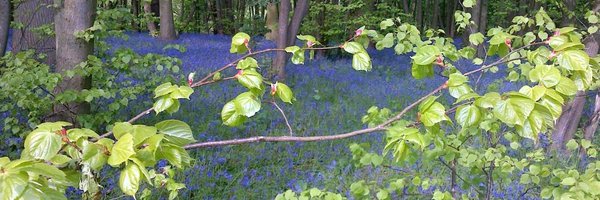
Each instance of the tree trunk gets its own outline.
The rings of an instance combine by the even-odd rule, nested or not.
[[[177,39],[177,35],[175,29],[173,14],[172,4],[172,0],[160,0],[160,14],[161,12],[160,21],[160,39],[168,41]]]
[[[270,32],[265,35],[266,39],[273,41],[277,41],[278,35],[277,23],[278,21],[277,5],[274,3],[269,3],[268,5],[267,3],[266,23],[266,27],[271,30]]]
[[[296,38],[297,33],[298,34],[299,30],[302,20],[308,11],[309,4],[309,0],[297,0],[295,5],[294,14],[289,25],[288,29],[287,42],[287,46],[291,46],[295,44]]]
[[[572,25],[574,22],[574,17],[576,5],[576,0],[564,0],[565,9],[564,7],[562,11],[563,15],[563,18],[561,22],[561,26],[564,27]]]
[[[223,2],[221,0],[217,0],[215,6],[216,13],[216,17],[214,18],[215,24],[215,33],[222,34],[224,34],[223,15],[223,10],[222,6]]]
[[[86,60],[89,55],[93,53],[93,41],[87,41],[75,37],[74,32],[83,31],[92,26],[95,16],[96,0],[87,1],[73,0],[63,0],[55,16],[56,46],[56,58],[57,62],[56,71],[60,73],[74,69],[77,65]],[[52,121],[61,120],[67,121],[76,124],[77,115],[89,112],[89,104],[85,103],[70,103],[66,105],[56,105],[54,108],[54,117],[51,118]],[[63,80],[55,90],[54,93],[60,93],[66,90],[77,90],[88,89],[91,84],[89,77],[84,77],[76,76],[69,78],[65,76]]]
[[[403,9],[404,13],[409,14],[410,10],[410,9],[409,5],[408,0],[404,0],[402,1],[403,5]]]
[[[148,16],[147,20],[147,24],[148,30],[152,36],[153,35],[156,34],[158,31],[156,23],[152,20],[153,15],[151,3],[150,1],[144,1],[143,7],[144,9],[145,15]]]
[[[588,121],[583,129],[584,139],[592,141],[595,134],[600,123],[600,89],[598,89],[595,97],[594,110]],[[599,51],[600,45],[598,41],[599,37],[599,33],[597,33],[590,36],[584,41],[586,46],[586,50],[588,54],[596,55]],[[597,12],[600,8],[600,0],[596,0],[593,6],[592,10]],[[583,161],[586,156],[586,150],[581,148],[580,156]]]
[[[559,152],[563,150],[566,142],[573,138],[579,124],[580,120],[583,110],[585,102],[586,94],[584,91],[578,91],[574,99],[570,102],[563,106],[563,111],[561,115],[555,124],[554,129],[552,136],[553,140],[552,149]],[[598,37],[597,34],[593,34],[584,39],[585,51],[590,56],[594,56],[598,54],[598,43],[596,39],[594,39]],[[590,139],[595,131],[595,127],[591,126],[589,127],[590,135]],[[596,3],[597,7],[600,7],[600,3]],[[593,117],[590,119],[594,120]],[[597,128],[597,122],[596,125]]]
[[[422,4],[422,0],[416,0],[415,12],[416,20],[416,25],[419,30],[422,30],[423,26],[423,19]]]
[[[34,49],[38,53],[43,53],[47,56],[44,62],[50,66],[54,66],[56,62],[56,46],[54,36],[42,35],[33,32],[32,30],[41,26],[49,26],[53,23],[54,9],[48,7],[54,4],[54,0],[23,0],[14,8],[14,21],[19,22],[23,24],[23,28],[15,29],[12,35],[12,51],[17,52],[29,49]]]
[[[479,31],[485,35],[485,34],[487,30],[487,26],[488,18],[487,20],[488,12],[488,0],[480,0],[481,2],[480,18],[478,27]],[[511,21],[512,19],[508,20]],[[485,53],[484,51],[483,53]]]
[[[133,28],[133,29],[138,31],[140,30],[139,26],[137,22],[137,20],[139,17],[140,4],[139,0],[131,0],[131,12],[133,16],[133,19],[131,23]]]
[[[431,24],[431,28],[436,29],[438,28],[438,20],[440,12],[439,13],[440,7],[440,5],[439,0],[433,0],[432,5],[434,10],[433,11]]]
[[[281,0],[280,3],[279,9],[278,32],[278,36],[276,44],[277,48],[282,49],[287,46],[288,23],[288,19],[290,8],[290,0]],[[276,56],[273,62],[273,69],[277,76],[276,79],[284,79],[285,77],[286,52],[282,51],[277,51]]]
[[[4,56],[8,40],[8,32],[10,21],[10,0],[0,0],[0,57]]]

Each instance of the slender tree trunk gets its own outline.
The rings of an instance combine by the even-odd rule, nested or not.
[[[146,1],[144,0],[143,6],[145,14],[148,18],[145,20],[147,20],[147,24],[148,30],[152,36],[153,35],[156,34],[158,31],[156,23],[152,20],[151,20],[153,17],[154,16],[152,10],[151,1]]]
[[[139,25],[137,22],[137,21],[139,17],[140,4],[139,0],[131,0],[131,12],[133,16],[133,19],[131,23],[133,28],[133,29],[138,31],[140,30]]]
[[[50,66],[54,66],[56,62],[56,49],[54,36],[43,35],[39,35],[39,33],[34,33],[32,30],[41,26],[49,26],[53,23],[54,9],[48,7],[54,4],[54,0],[23,0],[14,8],[14,21],[24,24],[23,28],[15,29],[12,35],[12,51],[17,52],[29,49],[34,49],[38,53],[43,53],[47,56],[44,62]]]
[[[302,20],[308,11],[309,4],[309,0],[297,0],[295,5],[294,14],[289,25],[288,29],[287,42],[287,46],[293,46],[296,40],[296,35],[298,34]]]
[[[434,10],[433,11],[431,24],[431,28],[436,29],[438,28],[438,20],[440,12],[440,5],[439,0],[433,0],[432,2],[433,6],[432,4]]]
[[[10,0],[0,0],[0,57],[4,56],[8,40],[8,32],[10,21],[10,13],[11,15],[10,8]]]
[[[268,32],[265,37],[269,40],[276,41],[277,41],[278,35],[278,30],[277,26],[278,18],[278,14],[277,5],[274,3],[268,3],[267,6],[266,23],[266,27],[272,31]]]
[[[216,14],[216,18],[214,18],[215,24],[215,33],[222,34],[224,34],[223,15],[223,3],[221,0],[217,0],[215,6]]]
[[[422,30],[423,26],[423,19],[422,4],[422,0],[416,0],[415,12],[416,20],[416,26],[420,29],[418,30]]]
[[[93,53],[93,41],[88,41],[75,37],[74,32],[83,31],[92,26],[95,16],[96,0],[85,1],[77,0],[64,0],[60,6],[55,16],[56,46],[56,52],[57,62],[56,71],[60,73],[74,69],[77,65],[86,60],[89,55]],[[85,103],[70,103],[66,105],[56,105],[54,108],[54,116],[51,120],[64,120],[76,124],[76,119],[77,115],[89,112],[89,104]],[[91,84],[91,79],[84,77],[76,76],[69,78],[65,76],[63,80],[55,90],[54,93],[60,93],[66,90],[77,90],[88,89]]]
[[[590,118],[585,125],[583,129],[584,139],[592,141],[595,134],[600,123],[600,89],[598,89],[595,97],[594,110]],[[586,50],[588,54],[595,55],[599,52],[600,46],[598,39],[600,39],[600,34],[597,33],[587,37],[585,41]],[[597,12],[600,8],[600,0],[596,0],[593,6],[592,10]],[[583,161],[586,156],[586,150],[581,148],[580,156]]]
[[[479,32],[483,33],[485,36],[485,32],[487,31],[487,26],[488,18],[487,20],[488,12],[488,0],[480,0],[481,2],[481,7],[479,24],[478,26]],[[509,21],[512,20],[511,18]],[[485,53],[484,51],[483,53]]]
[[[278,36],[276,44],[277,48],[284,49],[287,45],[288,23],[289,14],[290,8],[290,0],[281,0],[280,3],[279,9],[278,32]],[[277,51],[276,56],[273,62],[273,69],[277,76],[276,79],[284,79],[285,77],[286,52],[281,51]]]
[[[173,40],[177,39],[177,35],[175,29],[173,14],[172,4],[172,0],[160,0],[160,14],[161,12],[160,21],[160,38],[163,40]]]
[[[409,5],[408,0],[402,0],[403,5],[403,9],[404,13],[408,14],[410,13],[410,9]]]
[[[563,106],[563,111],[561,115],[555,124],[554,129],[552,136],[553,140],[552,149],[559,152],[564,150],[565,144],[568,141],[573,138],[579,124],[580,120],[583,110],[585,102],[586,95],[584,91],[578,91],[574,99],[570,102]],[[593,34],[584,39],[584,43],[586,48],[586,53],[590,56],[594,56],[598,54],[598,38],[597,34]],[[594,10],[600,9],[600,1],[596,1],[594,5]],[[590,136],[593,136],[593,132],[595,132],[595,127],[594,130]],[[590,130],[594,127],[590,127]]]

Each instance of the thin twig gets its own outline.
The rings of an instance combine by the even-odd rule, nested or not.
[[[275,101],[270,101],[270,103],[274,105],[281,114],[285,121],[286,126],[287,125],[289,132],[290,136],[293,136],[293,131],[291,126],[285,113],[278,105]]]

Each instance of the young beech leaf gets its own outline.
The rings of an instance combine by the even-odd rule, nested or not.
[[[235,99],[234,99],[225,104],[221,112],[221,117],[224,125],[231,126],[238,126],[242,124],[243,124],[247,117],[245,116],[241,113],[237,111],[236,107],[236,103]]]
[[[28,152],[33,158],[45,160],[49,160],[56,155],[59,151],[61,147],[62,143],[61,136],[57,134],[54,131],[42,130],[37,129],[30,133],[25,140],[24,146],[25,148],[25,152]]]
[[[233,36],[230,49],[230,53],[236,53],[241,54],[246,53],[247,49],[246,45],[249,41],[250,40],[250,36],[248,34],[241,32],[239,32]]]
[[[141,181],[142,172],[141,172],[140,168],[137,164],[133,162],[129,162],[125,167],[123,170],[121,170],[119,181],[119,186],[122,191],[126,194],[134,197],[139,188]]]
[[[177,145],[183,146],[195,141],[193,137],[192,131],[189,125],[182,121],[176,120],[166,120],[156,124],[155,127],[157,128],[159,133],[164,134],[167,140]]]
[[[343,45],[343,49],[347,52],[351,54],[355,54],[359,52],[364,52],[365,50],[362,45],[356,42],[348,42]]]
[[[252,88],[260,89],[262,88],[262,84],[263,78],[261,74],[254,70],[243,70],[241,74],[237,76],[238,82],[248,89],[254,89]]]
[[[286,85],[282,83],[277,82],[275,85],[276,89],[276,93],[279,98],[284,102],[289,103],[291,104],[294,99],[295,101],[295,98],[291,89]]]
[[[370,71],[372,68],[372,63],[369,54],[364,51],[363,52],[359,52],[353,55],[352,66],[355,70]]]
[[[108,159],[108,164],[114,167],[116,167],[127,160],[128,159],[135,154],[135,152],[133,148],[134,146],[133,140],[133,136],[130,134],[126,134],[122,136],[119,139],[112,148],[110,157]]]

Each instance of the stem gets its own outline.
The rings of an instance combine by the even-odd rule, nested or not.
[[[281,114],[284,119],[289,131],[290,136],[293,136],[293,131],[291,126],[289,122],[287,117],[286,117],[285,113],[278,105],[275,101],[274,99],[273,101],[269,102],[274,105]]]

